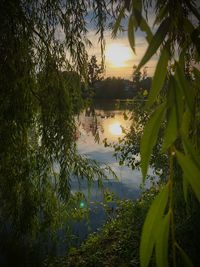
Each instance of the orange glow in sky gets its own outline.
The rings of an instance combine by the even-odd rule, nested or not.
[[[122,130],[121,126],[119,122],[115,122],[109,125],[109,129],[110,133],[114,135],[118,135],[118,136],[122,134]]]
[[[120,67],[126,67],[127,65],[127,61],[131,60],[133,56],[133,54],[130,48],[126,46],[125,45],[112,43],[113,44],[108,45],[108,46],[106,49],[105,54],[107,63],[113,67],[119,68]]]

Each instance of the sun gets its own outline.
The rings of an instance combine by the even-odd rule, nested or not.
[[[112,134],[118,136],[116,135],[121,135],[122,134],[122,130],[121,126],[119,122],[116,122],[110,125],[109,126],[109,130],[111,133]]]
[[[125,67],[128,60],[130,60],[132,57],[132,52],[130,48],[124,45],[120,44],[110,44],[107,48],[105,53],[107,62],[113,66],[114,67]]]

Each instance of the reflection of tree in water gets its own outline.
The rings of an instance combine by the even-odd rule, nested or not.
[[[103,133],[103,129],[99,120],[96,114],[94,106],[89,106],[85,111],[84,121],[80,121],[80,126],[82,126],[82,127],[89,136],[90,133],[94,137],[96,141],[99,141],[99,134],[100,132]],[[81,133],[80,134],[81,136]]]
[[[94,106],[90,106],[82,113],[79,119],[79,124],[77,128],[77,141],[81,136],[83,137],[86,135],[92,139],[93,137],[95,141],[99,142],[99,141],[104,139],[105,138],[109,138],[113,139],[118,138],[115,136],[119,136],[119,132],[115,132],[118,131],[122,129],[120,125],[126,125],[127,121],[124,117],[124,111],[111,109],[113,110],[96,109]],[[115,131],[114,134],[110,129],[113,125]]]

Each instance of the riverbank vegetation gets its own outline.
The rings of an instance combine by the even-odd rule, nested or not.
[[[149,208],[157,195],[162,185],[160,184],[144,192],[138,200],[119,200],[117,203],[117,209],[110,220],[97,232],[90,235],[82,244],[80,248],[72,247],[66,257],[45,259],[44,266],[53,267],[75,267],[73,266],[82,267],[90,267],[94,266],[101,267],[105,266],[110,267],[125,266],[140,266],[139,252],[140,238],[142,231],[142,227]],[[182,203],[182,189],[175,187],[178,193],[176,199],[175,204],[178,208],[175,215],[176,229],[176,234],[180,241],[181,246],[183,246],[193,262],[195,266],[199,266],[200,261],[199,259],[198,252],[200,248],[200,228],[199,224],[200,214],[199,210],[200,206],[196,200],[190,198],[188,204]],[[177,266],[185,266],[179,254],[177,260]],[[172,266],[172,255],[170,252],[169,257],[169,266]],[[155,266],[155,257],[153,257],[150,266]]]

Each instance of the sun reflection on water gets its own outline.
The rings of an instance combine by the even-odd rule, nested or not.
[[[123,138],[125,134],[123,130],[123,129],[127,129],[130,127],[130,123],[132,123],[128,120],[125,120],[123,115],[122,113],[118,113],[112,118],[108,118],[102,121],[102,126],[103,130],[102,139],[106,138],[108,142],[117,142],[118,138]]]
[[[109,142],[117,142],[119,138],[123,138],[125,134],[124,131],[130,128],[131,121],[127,118],[128,114],[126,112],[126,119],[124,116],[124,111],[118,110],[107,111],[101,110],[95,110],[96,112],[96,117],[90,114],[89,115],[83,113],[79,118],[79,129],[77,132],[77,140],[81,138],[82,141],[93,144],[93,143],[95,143],[95,136],[97,132],[100,143],[102,143],[105,139]]]

